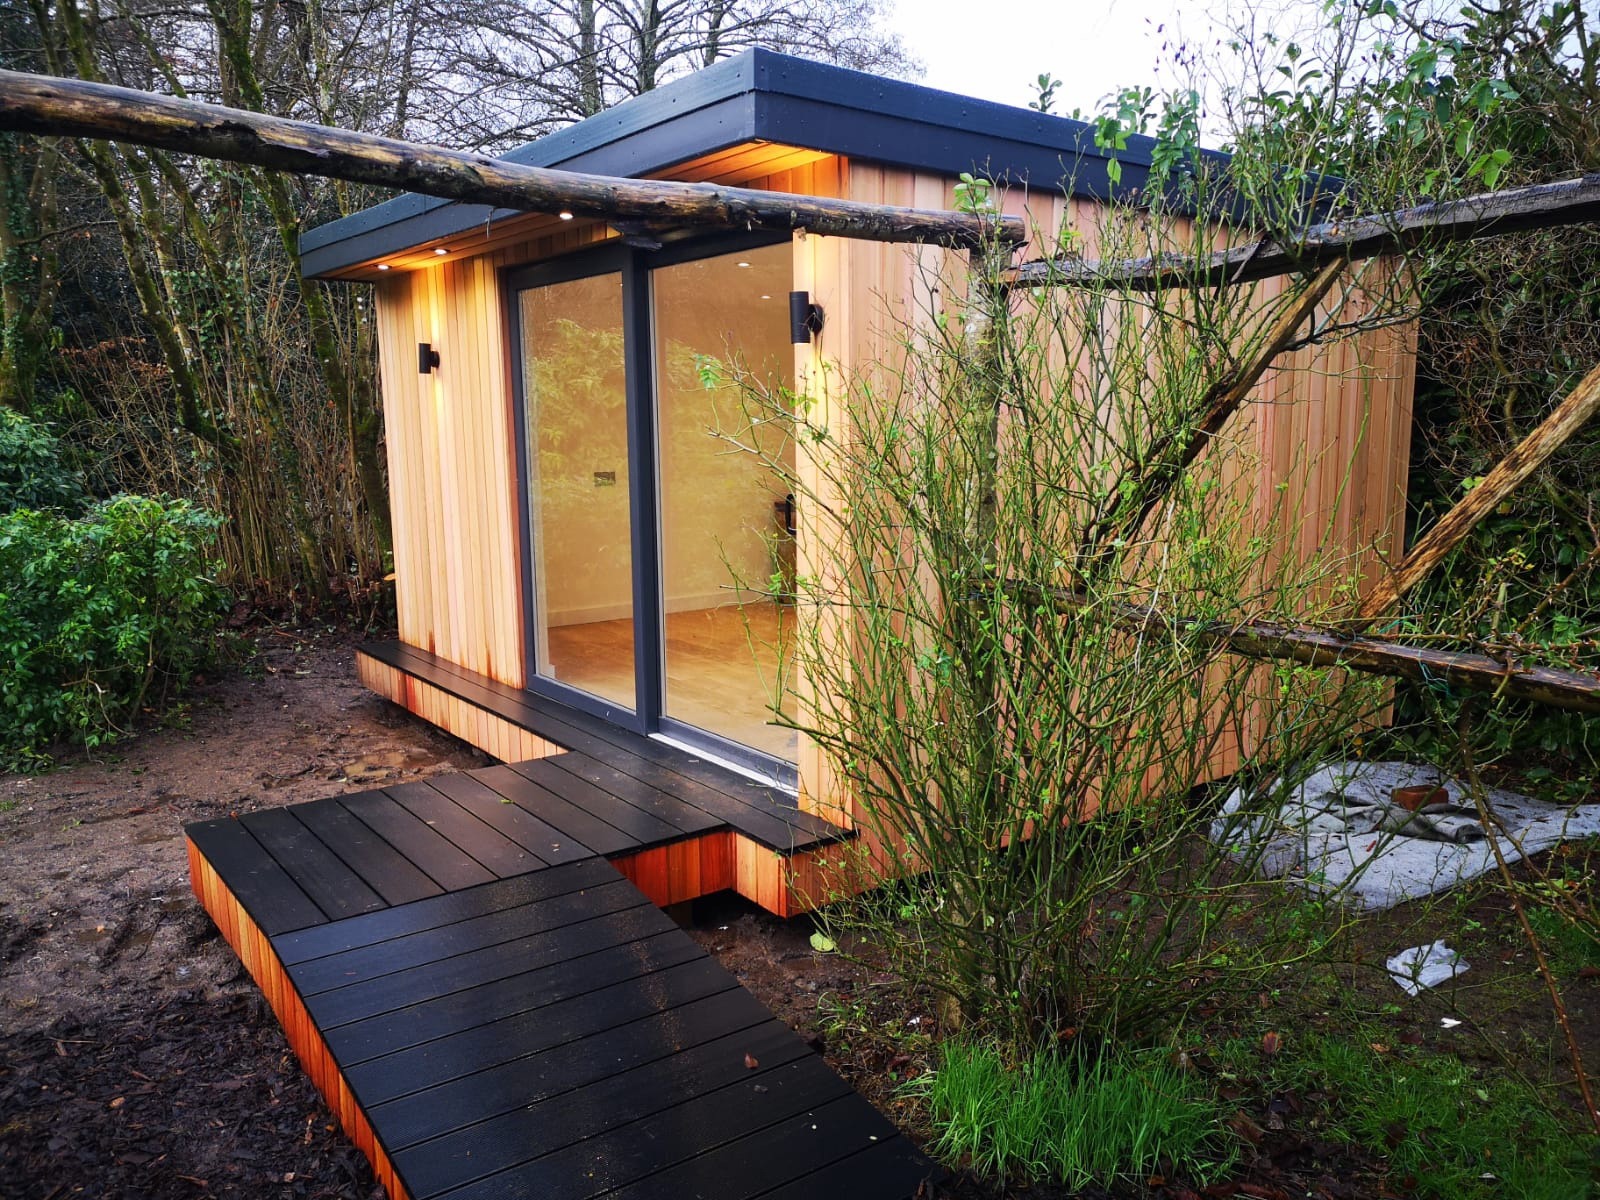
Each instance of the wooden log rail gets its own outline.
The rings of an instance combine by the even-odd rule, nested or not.
[[[1022,218],[897,207],[698,183],[628,179],[517,164],[493,158],[76,79],[0,71],[0,130],[114,140],[263,167],[402,189],[445,199],[526,211],[666,226],[808,232],[882,242],[928,243],[968,249],[1021,243],[1027,235]]]
[[[1310,226],[1296,240],[1261,239],[1198,259],[1180,254],[1102,261],[1063,259],[1029,262],[1014,271],[1008,283],[1014,287],[1106,285],[1133,291],[1152,291],[1176,287],[1212,287],[1251,282],[1290,273],[1307,273],[1337,261],[1357,261],[1433,243],[1468,240],[1571,225],[1600,219],[1600,172],[1580,178],[1482,194],[1383,213],[1345,218]]]
[[[1536,666],[1521,666],[1509,658],[1420,647],[1373,638],[1255,620],[1225,623],[1167,614],[1146,606],[1119,603],[1112,608],[1117,626],[1136,632],[1157,631],[1194,638],[1231,653],[1256,659],[1293,661],[1316,667],[1344,669],[1518,699],[1579,712],[1600,713],[1600,675]],[[1045,604],[1059,612],[1079,611],[1089,603],[1082,595],[1066,588],[1042,587],[1013,580],[1005,589],[1031,603]]]

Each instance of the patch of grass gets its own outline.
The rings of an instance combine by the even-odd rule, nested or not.
[[[1451,1055],[1430,1052],[1376,1051],[1363,1032],[1347,1037],[1310,1036],[1271,1063],[1271,1086],[1323,1093],[1328,1097],[1327,1133],[1387,1162],[1392,1180],[1414,1195],[1452,1200],[1513,1196],[1528,1200],[1575,1200],[1589,1196],[1593,1144],[1565,1126],[1526,1084],[1477,1072]],[[1221,1047],[1220,1059],[1243,1075],[1260,1075],[1264,1069],[1257,1042],[1242,1039]]]
[[[1056,1181],[1073,1189],[1125,1179],[1140,1179],[1160,1168],[1202,1181],[1229,1167],[1236,1149],[1221,1125],[1221,1107],[1200,1077],[1177,1069],[1160,1053],[1090,1056],[1040,1054],[1017,1066],[1008,1066],[997,1049],[986,1043],[949,1042],[942,1048],[939,1068],[907,1086],[925,1100],[938,1135],[932,1150],[949,1162],[964,1163],[981,1176],[1014,1182]]]
[[[1554,972],[1559,976],[1576,975],[1581,969],[1600,967],[1600,944],[1592,928],[1555,909],[1530,905],[1525,910],[1529,922]]]

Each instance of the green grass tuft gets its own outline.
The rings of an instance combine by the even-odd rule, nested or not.
[[[1173,1068],[1161,1053],[1107,1055],[1095,1058],[1041,1054],[1015,1068],[1007,1066],[998,1050],[987,1044],[954,1042],[944,1045],[940,1067],[910,1086],[925,1099],[938,1134],[932,1150],[949,1162],[964,1163],[981,1176],[1017,1182],[1053,1180],[1074,1189],[1124,1178],[1140,1179],[1160,1168],[1203,1181],[1227,1167],[1235,1157],[1232,1139],[1222,1129],[1220,1106],[1200,1078]]]
[[[1271,1084],[1275,1087],[1324,1092],[1328,1098],[1327,1133],[1387,1162],[1390,1178],[1417,1196],[1454,1200],[1514,1196],[1522,1200],[1578,1200],[1591,1195],[1589,1176],[1592,1139],[1578,1136],[1547,1110],[1530,1088],[1502,1077],[1481,1076],[1452,1055],[1422,1051],[1378,1053],[1358,1034],[1350,1037],[1311,1036],[1271,1065]],[[1257,1042],[1246,1039],[1224,1045],[1219,1058],[1248,1075],[1262,1069]]]

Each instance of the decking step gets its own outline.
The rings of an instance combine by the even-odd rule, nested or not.
[[[529,867],[507,877],[390,905],[364,876],[389,859],[355,805],[191,826],[197,892],[263,985],[302,1060],[396,1200],[599,1200],[749,1199],[769,1195],[820,1200],[910,1200],[936,1170],[870,1105],[614,868],[596,856]],[[482,807],[500,775],[479,773],[467,788],[448,785],[433,794]],[[519,818],[494,823],[521,843],[548,840],[550,833]],[[277,903],[297,928],[266,932]],[[308,856],[297,878],[277,856],[294,851]],[[437,877],[402,872],[413,891]],[[325,907],[367,907],[374,909],[336,918]]]

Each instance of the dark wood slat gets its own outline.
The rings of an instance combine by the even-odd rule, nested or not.
[[[599,887],[530,904],[504,908],[440,928],[422,930],[292,966],[287,969],[303,997],[309,999],[322,993],[503,944],[646,903],[642,894],[620,879]]]
[[[621,877],[616,869],[600,859],[577,863],[484,884],[312,930],[291,934],[275,940],[274,947],[283,963],[292,965],[423,930],[438,928],[485,914],[614,882]],[[394,805],[383,796],[385,805]]]
[[[429,1141],[396,1156],[396,1162],[418,1200],[489,1175],[679,1105],[690,1098],[746,1081],[765,1086],[765,1076],[812,1053],[784,1024],[775,1020],[726,1036],[545,1101],[526,1106]],[[753,1072],[745,1063],[748,1054],[761,1064]]]
[[[673,928],[639,940],[563,960],[331,1030],[325,1039],[336,1060],[347,1070],[369,1060],[507,1016],[582,996],[644,973],[660,970],[705,957],[704,951]]]
[[[921,1186],[927,1181],[937,1182],[944,1174],[906,1138],[897,1135],[871,1144],[867,1149],[806,1175],[762,1196],[762,1200],[816,1200],[820,1197],[871,1197],[875,1200],[911,1200],[924,1194]]]
[[[596,1081],[645,1062],[667,1057],[693,1045],[769,1021],[771,1015],[747,992],[737,988],[607,1031],[604,1035],[566,1043],[530,1057],[522,1058],[366,1110],[391,1153],[438,1135]]]
[[[847,1094],[808,1111],[759,1129],[750,1128],[747,1135],[609,1193],[614,1200],[681,1200],[689,1196],[715,1196],[719,1200],[748,1200],[896,1135],[895,1127],[866,1101],[846,1088]],[[740,1119],[737,1112],[726,1114],[731,1122]],[[692,1130],[684,1129],[684,1137],[692,1136]]]
[[[563,1044],[598,1035],[657,1013],[738,988],[737,982],[713,960],[706,957],[658,972],[638,975],[584,995],[468,1029],[344,1070],[345,1077],[364,1106],[371,1106],[434,1087],[519,1058],[529,1057]]]
[[[442,894],[442,887],[333,798],[290,807],[289,811],[326,844],[337,849],[339,855],[387,904],[394,905]]]
[[[641,1121],[573,1144],[452,1193],[454,1200],[550,1196],[576,1200],[608,1194],[675,1167],[678,1175],[706,1150],[796,1116],[827,1113],[829,1104],[849,1094],[849,1086],[813,1054],[779,1068],[705,1095],[696,1096]],[[674,1200],[695,1196],[723,1197],[721,1188],[673,1192]],[[688,1176],[703,1185],[703,1171]],[[429,1193],[418,1192],[418,1200],[426,1200]],[[757,1153],[770,1153],[765,1143]]]
[[[770,789],[679,749],[612,725],[597,717],[496,682],[400,642],[364,646],[361,652],[485,708],[569,750],[583,753],[652,784],[724,821],[767,847],[786,853],[841,839],[848,834],[815,815],[799,811],[789,795]],[[774,829],[773,820],[789,827],[785,830]]]
[[[559,795],[583,810],[598,816],[634,838],[643,846],[664,844],[688,835],[678,827],[632,804],[590,781],[562,769],[556,762],[565,754],[518,763],[506,764],[504,768],[520,775],[550,793]]]
[[[439,774],[428,781],[431,785],[500,833],[533,853],[548,864],[555,865],[595,856],[596,851],[519,806],[471,774]]]
[[[542,868],[547,865],[544,859],[498,832],[426,782],[418,781],[384,789],[387,794],[491,871],[501,878]]]
[[[385,901],[363,881],[350,867],[286,809],[271,809],[243,815],[241,822],[325,914],[334,920],[387,907]]]
[[[528,728],[569,749],[587,753],[602,761],[611,761],[602,745],[608,745],[695,782],[703,784],[759,812],[779,816],[796,829],[797,833],[826,841],[838,840],[844,831],[815,815],[799,810],[792,795],[750,780],[692,753],[620,727],[591,714],[493,681],[419,650],[401,646],[408,673],[423,672],[449,677],[450,686],[474,691],[478,701],[497,710],[516,723],[529,722]]]
[[[239,821],[230,817],[186,825],[184,832],[255,923],[268,937],[308,927],[326,925],[328,918]]]
[[[467,772],[469,777],[482,783],[521,809],[547,823],[561,834],[582,844],[597,854],[608,856],[640,848],[642,841],[610,824],[597,814],[579,807],[568,799],[551,791],[505,765]]]
[[[382,791],[371,791],[350,796],[338,797],[339,803],[416,865],[421,870],[448,892],[493,880],[494,874]]]
[[[652,905],[644,904],[536,935],[410,969],[398,975],[386,976],[306,998],[307,1009],[325,1033],[339,1026],[409,1006],[568,958],[583,951],[638,940],[674,927],[672,921]]]
[[[667,824],[677,831],[674,840],[725,827],[725,822],[634,776],[579,751],[569,751],[540,761],[563,772],[569,777],[594,786]],[[561,791],[565,788],[558,785],[551,790]]]

